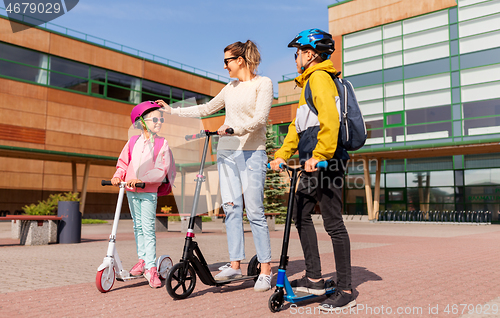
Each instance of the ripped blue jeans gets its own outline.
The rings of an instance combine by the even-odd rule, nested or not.
[[[245,259],[245,253],[243,221],[243,196],[246,211],[246,215],[250,223],[258,259],[260,263],[267,263],[271,261],[271,251],[269,231],[264,211],[263,198],[264,200],[264,187],[267,165],[267,156],[264,150],[251,151],[239,150],[218,150],[217,157],[217,161],[223,206],[226,217],[226,228],[230,261],[239,261]]]

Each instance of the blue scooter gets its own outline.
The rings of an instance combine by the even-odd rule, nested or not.
[[[293,168],[281,163],[279,168],[287,170],[290,180],[290,187],[289,196],[283,241],[275,292],[270,296],[268,304],[270,310],[274,313],[280,311],[285,301],[292,303],[295,303],[313,298],[319,296],[299,291],[294,291],[286,275],[286,269],[289,259],[288,254],[288,250],[292,217],[292,212],[297,180],[301,173],[305,170],[301,167],[297,168]],[[333,294],[335,291],[335,283],[331,280],[327,280],[325,283],[326,295]],[[329,165],[327,161],[322,161],[317,164],[317,168],[325,168]],[[268,168],[270,168],[270,164],[268,164]]]

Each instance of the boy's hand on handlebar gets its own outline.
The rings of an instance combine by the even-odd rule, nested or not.
[[[271,169],[278,171],[283,170],[280,167],[280,165],[281,163],[286,164],[286,161],[282,158],[276,158],[270,162]]]
[[[127,185],[127,187],[131,188],[135,188],[137,183],[142,183],[142,181],[138,179],[131,179],[133,180],[129,180],[126,185]]]
[[[313,172],[318,170],[316,166],[319,161],[319,160],[316,159],[312,157],[306,161],[304,165],[304,170],[307,172]]]
[[[112,178],[111,181],[112,185],[115,186],[119,186],[119,185],[122,180],[120,178],[114,177],[116,178]]]
[[[229,126],[224,124],[224,125],[221,126],[217,131],[218,131],[218,135],[221,136],[227,135],[226,130],[227,129],[231,127]]]
[[[163,109],[160,109],[160,111],[162,111],[168,114],[171,114],[171,108],[165,101],[161,100],[157,100],[154,102],[163,107]]]

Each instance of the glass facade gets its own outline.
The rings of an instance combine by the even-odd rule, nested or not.
[[[365,148],[388,148],[396,146],[425,145],[436,146],[440,143],[478,139],[500,139],[500,0],[458,0],[455,7],[349,34],[343,36],[343,75],[354,84],[359,103],[367,124],[368,138]],[[447,157],[397,160],[385,160],[382,164],[380,206],[379,210],[485,210],[498,212],[500,205],[500,154],[482,154]],[[351,189],[347,186],[344,199],[347,213],[367,214],[364,189]],[[364,179],[363,172],[350,166],[346,180]],[[375,168],[371,165],[370,170],[373,188],[375,177]]]
[[[101,68],[20,47],[6,43],[0,41],[0,76],[66,90],[118,101],[137,104],[142,101],[162,99],[169,104],[180,103],[181,107],[189,105],[207,103],[212,97],[159,83]]]

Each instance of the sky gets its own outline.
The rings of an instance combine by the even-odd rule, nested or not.
[[[273,0],[233,1],[193,0],[185,1],[155,0],[131,1],[127,0],[81,0],[75,8],[64,15],[52,21],[52,23],[118,43],[223,76],[228,77],[227,71],[223,69],[223,49],[232,42],[251,40],[258,44],[262,59],[258,74],[272,78],[274,91],[278,92],[277,82],[282,80],[282,75],[296,72],[295,63],[293,57],[295,50],[287,47],[288,43],[302,30],[312,28],[319,28],[328,32],[328,6],[338,0]]]

